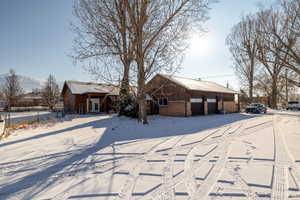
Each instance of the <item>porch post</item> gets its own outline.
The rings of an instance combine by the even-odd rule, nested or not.
[[[90,96],[88,93],[87,104],[87,113],[91,112],[90,111],[89,108]]]
[[[204,115],[207,115],[208,113],[208,106],[207,97],[202,98],[204,99]]]

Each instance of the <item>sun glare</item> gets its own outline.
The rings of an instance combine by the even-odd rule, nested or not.
[[[205,56],[211,54],[213,49],[213,39],[211,34],[209,33],[207,33],[203,35],[197,34],[195,34],[191,37],[190,42],[190,50],[192,53],[196,53],[198,55]]]

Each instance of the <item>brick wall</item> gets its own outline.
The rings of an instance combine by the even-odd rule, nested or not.
[[[224,105],[224,109],[226,113],[231,113],[239,111],[237,109],[236,103],[234,101],[230,101],[226,102],[225,100]]]
[[[219,111],[223,110],[223,103],[224,102],[220,101],[218,103],[218,109]]]
[[[208,103],[205,99],[204,104],[204,115],[208,115]]]
[[[185,109],[186,103],[182,101],[183,102],[171,102],[169,101],[167,106],[160,106],[159,111],[160,115],[175,116],[184,116],[186,115],[186,111]],[[191,109],[189,104],[187,104],[187,108],[190,108],[188,109],[187,110],[187,114],[191,115]]]
[[[192,114],[191,106],[191,102],[187,102],[186,105],[187,110],[186,108],[186,114],[187,116],[191,116]]]

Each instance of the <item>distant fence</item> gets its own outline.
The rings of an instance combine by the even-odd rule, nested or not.
[[[0,141],[5,134],[6,128],[7,128],[8,116],[7,114],[4,115],[0,115]]]

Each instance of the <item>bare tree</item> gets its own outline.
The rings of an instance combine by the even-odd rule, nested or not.
[[[257,23],[254,16],[249,15],[242,18],[241,22],[233,27],[231,33],[227,36],[226,42],[232,55],[234,62],[234,68],[242,83],[246,83],[248,89],[249,103],[251,103],[253,99],[253,90],[255,71],[256,66],[258,63],[256,58],[257,50],[257,41],[256,43],[257,36],[256,27]]]
[[[259,73],[257,73],[256,78],[257,80],[254,85],[255,94],[258,96],[263,96],[268,98],[268,103],[270,103],[269,101],[272,94],[272,80],[268,74],[265,70],[264,68],[260,69],[259,68]]]
[[[281,7],[272,7],[261,12],[260,13],[265,16],[261,19],[259,34],[271,45],[265,47],[277,57],[283,65],[296,73],[300,76],[300,11],[300,0],[281,0]],[[295,82],[295,84],[300,85],[300,83]]]
[[[289,99],[289,96],[293,96],[296,91],[296,88],[294,84],[288,81],[287,81],[286,77],[290,78],[290,79],[294,78],[294,74],[289,71],[282,71],[280,75],[277,79],[277,85],[276,83],[277,89],[277,96],[276,96],[278,105],[279,104],[281,104],[281,106],[286,106]],[[271,107],[272,103],[272,87],[273,83],[272,79],[269,75],[265,68],[262,68],[256,76],[257,80],[254,86],[257,95],[267,97]]]
[[[300,75],[300,0],[281,0],[281,9],[277,13],[280,17],[280,24],[270,24],[268,28],[271,33],[278,41],[281,45],[280,48],[276,49],[276,53],[278,57],[286,66],[288,68]],[[287,54],[289,59],[285,59]],[[284,34],[281,33],[284,32]]]
[[[126,11],[124,0],[76,0],[74,7],[74,13],[77,18],[79,25],[73,25],[73,30],[77,36],[74,42],[75,59],[89,64],[87,68],[90,73],[98,78],[107,82],[121,82],[120,97],[122,99],[129,95],[130,87],[129,89],[130,67],[133,60],[133,51],[130,38],[130,33],[128,30],[128,17]]]
[[[279,49],[283,48],[283,45],[274,34],[269,34],[267,30],[268,27],[273,26],[273,28],[279,27],[280,19],[281,17],[277,10],[270,8],[271,9],[264,10],[258,13],[257,12],[258,21],[259,25],[257,30],[260,35],[257,40],[257,44],[258,48],[257,58],[263,65],[265,70],[270,77],[272,81],[271,103],[271,107],[277,109],[277,100],[279,91],[278,88],[278,84],[279,78],[285,66],[284,60],[288,62],[289,58],[286,52],[281,59],[278,55],[279,53]],[[276,31],[281,35],[285,34],[284,33],[283,29],[282,31]]]
[[[60,96],[60,92],[59,87],[56,81],[54,76],[50,74],[47,80],[43,89],[42,90],[42,96],[44,100],[44,101],[48,106],[50,110],[53,110],[55,106],[59,101]]]
[[[126,7],[129,18],[129,31],[132,35],[131,39],[134,49],[134,58],[136,63],[137,83],[137,96],[139,107],[139,120],[147,124],[147,117],[145,101],[146,89],[146,80],[159,71],[174,71],[179,65],[182,52],[187,48],[186,40],[188,35],[192,30],[193,28],[198,29],[207,18],[206,16],[209,2],[204,0],[158,0],[154,1],[144,0],[126,0]]]
[[[11,107],[16,105],[17,102],[20,98],[23,93],[23,90],[20,84],[19,78],[13,69],[11,69],[8,74],[5,78],[5,82],[3,87],[2,90],[3,96],[6,101],[8,106],[8,110],[10,111]]]

